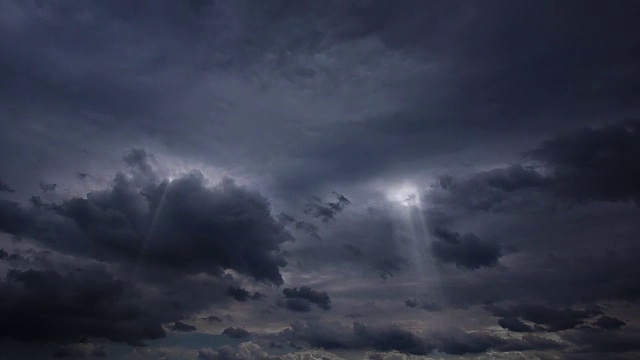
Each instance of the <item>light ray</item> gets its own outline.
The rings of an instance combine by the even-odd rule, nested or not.
[[[425,210],[426,204],[422,204],[422,195],[418,187],[407,181],[387,188],[384,194],[393,206],[398,227],[406,235],[404,239],[396,239],[396,241],[405,241],[406,256],[414,266],[414,280],[419,289],[427,288],[429,292],[429,300],[442,305],[444,300],[441,281],[439,277],[439,270],[429,253],[429,244],[431,240],[425,219]],[[415,290],[409,295],[415,296]]]

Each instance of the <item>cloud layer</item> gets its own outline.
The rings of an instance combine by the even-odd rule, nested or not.
[[[7,359],[71,358],[268,360],[337,359],[405,360],[454,357],[473,359],[631,359],[639,357],[640,247],[640,112],[639,23],[634,1],[520,2],[496,0],[474,3],[376,0],[318,1],[54,2],[5,0],[0,3],[0,265],[0,354]]]

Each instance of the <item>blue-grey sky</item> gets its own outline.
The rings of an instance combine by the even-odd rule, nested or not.
[[[640,7],[636,1],[288,1],[64,1],[0,0],[0,337],[0,359],[71,358],[230,360],[354,359],[633,359],[640,356],[640,83]]]

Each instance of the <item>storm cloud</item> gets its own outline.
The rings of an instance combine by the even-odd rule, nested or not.
[[[130,296],[136,296],[136,288],[96,269],[70,274],[63,274],[50,270],[45,271],[29,270],[10,270],[0,285],[4,294],[0,316],[3,325],[0,329],[2,337],[29,340],[44,340],[57,339],[63,341],[78,341],[88,336],[106,338],[114,341],[136,343],[146,339],[157,339],[165,336],[165,332],[161,326],[162,318],[144,311],[141,302],[131,301]]]
[[[250,191],[237,185],[230,179],[225,179],[215,187],[208,187],[202,174],[195,171],[172,181],[153,182],[155,176],[136,150],[126,157],[131,166],[131,154],[138,154],[132,168],[134,176],[117,173],[110,189],[88,193],[86,198],[75,198],[55,204],[24,207],[4,199],[0,205],[0,229],[17,236],[28,236],[62,250],[91,256],[100,259],[132,262],[141,259],[146,262],[189,273],[203,271],[218,276],[225,269],[233,269],[265,282],[279,285],[283,282],[278,268],[286,266],[286,261],[279,251],[280,243],[293,240],[290,234],[271,217],[268,201],[258,193]],[[243,241],[231,241],[229,236],[242,237]],[[46,227],[52,229],[53,234],[41,231]]]
[[[476,333],[467,333],[459,329],[454,329],[418,334],[393,326],[388,326],[380,328],[368,326],[358,322],[349,327],[334,323],[311,322],[312,323],[294,323],[291,328],[282,332],[279,336],[285,339],[293,339],[306,342],[312,346],[327,349],[365,349],[381,351],[398,351],[405,354],[426,355],[438,350],[444,353],[458,355],[481,353],[491,349],[499,351],[517,351],[537,349],[560,349],[566,346],[561,343],[531,335],[518,339],[507,339],[488,334]]]
[[[431,250],[435,258],[444,263],[452,263],[461,268],[472,270],[482,267],[491,267],[496,266],[501,255],[501,250],[499,244],[488,242],[483,242],[474,234],[461,234],[438,227],[434,229],[432,233],[438,240],[431,243]]]
[[[640,24],[634,1],[517,2],[502,0],[463,3],[440,0],[256,1],[56,2],[0,0],[0,320],[0,354],[7,359],[76,358],[266,360],[365,358],[377,360],[453,357],[464,359],[638,359],[640,248],[640,71],[638,59]]]
[[[514,330],[516,328],[522,332],[527,332],[532,331],[531,327],[525,327],[523,323],[518,320],[518,317],[531,322],[535,324],[537,329],[545,331],[557,331],[571,329],[584,324],[586,319],[602,314],[601,310],[595,309],[578,310],[572,309],[557,309],[552,307],[541,305],[523,305],[514,305],[504,308],[497,306],[491,306],[487,308],[495,315],[502,317],[500,325],[508,329]]]
[[[303,312],[307,312],[311,311],[311,304],[317,305],[320,309],[327,310],[331,309],[331,301],[327,293],[314,290],[307,286],[302,286],[299,288],[284,288],[282,291],[285,298],[278,304],[281,306],[292,311]]]

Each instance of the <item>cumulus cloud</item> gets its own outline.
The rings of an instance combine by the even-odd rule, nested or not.
[[[151,156],[141,150],[134,150],[126,156],[129,173],[118,173],[106,189],[91,192],[84,198],[78,197],[56,203],[46,203],[40,200],[26,205],[6,200],[0,200],[0,230],[54,249],[39,257],[30,254],[14,264],[20,268],[9,269],[0,286],[7,295],[0,306],[1,336],[19,340],[60,341],[75,341],[87,337],[103,338],[113,341],[140,345],[146,340],[165,337],[164,323],[173,331],[192,331],[196,328],[180,321],[215,303],[223,303],[228,297],[240,301],[265,298],[261,292],[250,293],[233,283],[234,279],[224,271],[230,269],[262,283],[280,285],[283,281],[279,269],[287,264],[278,246],[293,238],[271,215],[269,202],[258,193],[237,185],[228,179],[211,188],[201,174],[193,172],[170,181],[153,172]],[[76,269],[64,262],[100,262],[105,266]],[[140,277],[135,283],[123,279],[133,266]]]
[[[294,325],[272,351],[277,354],[313,344],[339,350],[354,358],[375,350],[374,360],[416,359],[428,352],[435,358],[458,355],[475,358],[637,358],[638,250],[638,119],[614,121],[622,116],[638,116],[638,21],[628,2],[563,3],[551,8],[528,2],[464,3],[441,1],[271,1],[255,5],[240,1],[155,2],[151,4],[57,3],[9,0],[0,2],[0,78],[0,168],[2,172],[0,210],[0,324],[3,352],[15,340],[46,344],[84,344],[84,337],[141,345],[186,319],[209,322],[207,327],[250,326],[256,340],[262,327],[274,331],[291,319],[359,319],[359,325],[311,324]],[[275,358],[259,348],[244,345],[201,351],[200,356],[221,359]],[[162,340],[146,349],[137,348],[124,358],[196,358],[197,350],[161,348]],[[390,203],[386,196],[404,182],[416,186],[416,207]],[[273,285],[294,289],[296,283],[331,292],[331,301],[309,294],[281,295]],[[184,170],[191,162],[207,173],[228,174],[243,180],[212,182],[205,175]],[[140,149],[131,150],[124,159],[127,170],[112,177],[118,154],[142,143],[158,155]],[[311,349],[291,357],[298,359],[335,358],[328,352]],[[419,313],[436,305],[417,294],[428,294],[444,311]],[[502,309],[489,317],[481,307],[489,302]],[[189,343],[201,334],[166,334]],[[291,242],[292,235],[320,241]],[[276,304],[257,301],[265,292]],[[453,321],[466,331],[445,329]],[[88,351],[66,350],[82,357]],[[448,221],[432,220],[440,212]],[[311,194],[324,194],[306,204]]]
[[[134,176],[130,177],[122,173],[116,175],[110,188],[89,193],[86,198],[76,198],[57,204],[26,207],[4,199],[0,205],[0,229],[15,235],[30,237],[61,250],[111,261],[125,261],[132,262],[142,259],[147,262],[187,273],[205,272],[218,276],[226,269],[232,269],[264,282],[279,285],[283,283],[279,269],[287,264],[279,249],[281,244],[292,239],[291,235],[272,217],[268,201],[258,193],[237,185],[229,178],[214,187],[207,187],[205,177],[197,171],[171,181],[154,182],[155,176],[144,162],[144,152],[134,151],[128,157],[130,165],[134,166]]]

